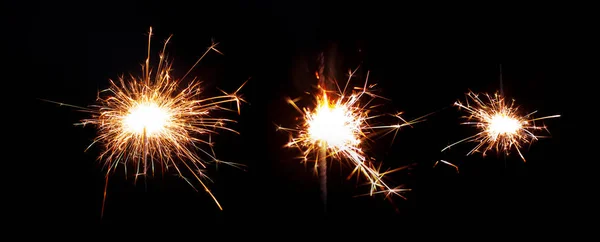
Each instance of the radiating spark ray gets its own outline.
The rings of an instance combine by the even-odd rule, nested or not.
[[[202,55],[201,57],[197,59],[197,60],[181,79],[185,79],[189,74],[200,62],[211,50],[213,50],[218,53],[223,54],[215,48],[218,44],[219,43],[213,43]],[[169,73],[164,73],[167,74]],[[166,46],[166,43],[165,44]]]
[[[438,160],[440,161],[435,161],[437,162],[433,165],[434,169],[440,162],[451,166],[455,168],[457,173],[459,173],[459,169],[458,166],[455,165],[447,161],[443,160]]]
[[[45,99],[44,99],[39,98],[37,99],[42,101],[56,104],[60,106],[70,107],[75,108],[80,110],[78,111],[94,111],[96,110],[84,107],[68,104],[60,102],[53,101]]]

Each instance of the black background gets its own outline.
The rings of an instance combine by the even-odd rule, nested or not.
[[[559,193],[573,166],[564,166],[566,123],[569,111],[565,101],[573,88],[586,82],[578,73],[592,65],[574,64],[573,57],[589,55],[584,46],[591,40],[585,24],[592,18],[557,6],[529,6],[507,7],[495,2],[487,6],[418,6],[405,3],[380,2],[335,4],[312,1],[282,1],[148,2],[144,3],[99,1],[86,3],[26,3],[29,15],[22,17],[22,70],[32,97],[25,102],[33,104],[30,129],[35,137],[35,148],[21,153],[34,172],[22,184],[30,224],[105,224],[109,227],[142,224],[164,225],[191,224],[212,224],[234,226],[302,226],[307,229],[319,223],[367,226],[372,223],[412,226],[423,230],[443,228],[485,228],[502,231],[517,231],[565,225],[569,197]],[[182,76],[215,38],[223,55],[209,54],[192,73],[205,82],[208,95],[217,94],[217,89],[234,90],[250,77],[242,92],[248,104],[243,105],[241,115],[227,114],[239,121],[231,126],[242,134],[223,133],[216,138],[218,158],[247,165],[246,171],[224,166],[208,173],[216,182],[210,186],[225,209],[220,211],[205,192],[196,192],[184,181],[170,174],[136,184],[118,175],[110,180],[104,217],[100,219],[104,177],[96,158],[101,149],[96,147],[84,152],[96,133],[93,127],[76,127],[72,124],[86,117],[85,113],[37,100],[41,98],[82,106],[93,103],[98,90],[106,88],[109,80],[128,73],[138,73],[146,54],[148,29],[154,27],[152,51],[154,58],[169,34],[174,35],[167,50],[174,62],[174,76]],[[340,79],[348,70],[360,66],[358,81],[370,70],[370,80],[379,84],[383,96],[392,99],[388,107],[403,112],[408,120],[436,111],[426,122],[401,130],[392,146],[384,139],[377,147],[376,157],[389,168],[412,164],[409,170],[393,174],[390,178],[413,189],[404,200],[395,197],[393,204],[379,196],[353,197],[368,192],[368,188],[344,179],[349,170],[334,166],[329,175],[329,212],[322,214],[318,180],[311,170],[292,158],[299,154],[283,147],[288,137],[286,133],[276,132],[275,124],[292,127],[297,113],[283,98],[301,96],[315,84],[314,74],[320,52],[334,65]],[[443,147],[472,133],[473,129],[459,125],[460,112],[451,105],[469,90],[492,93],[499,89],[499,62],[503,62],[504,92],[527,111],[539,110],[539,116],[562,114],[561,118],[546,121],[553,137],[535,143],[524,152],[528,162],[524,163],[514,154],[505,159],[492,153],[483,159],[480,155],[465,156],[473,144],[462,144],[442,154]],[[460,166],[460,174],[449,166],[432,167],[440,158]]]

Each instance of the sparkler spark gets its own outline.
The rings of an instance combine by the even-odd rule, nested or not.
[[[354,174],[361,174],[370,184],[369,196],[378,193],[386,193],[386,197],[392,194],[405,198],[402,193],[411,190],[403,188],[403,186],[393,187],[384,182],[384,176],[407,167],[403,167],[381,172],[380,167],[376,167],[365,152],[365,143],[373,140],[376,136],[380,137],[387,134],[394,133],[394,138],[401,127],[408,126],[421,121],[423,117],[410,121],[404,120],[399,114],[385,114],[373,115],[379,105],[371,104],[374,100],[381,97],[374,94],[373,89],[375,85],[368,85],[368,74],[363,87],[355,87],[347,93],[348,85],[356,70],[349,72],[349,77],[343,89],[335,82],[338,91],[327,90],[322,84],[318,86],[319,93],[315,95],[316,102],[314,110],[307,108],[300,109],[296,103],[298,100],[288,99],[288,103],[303,115],[304,122],[294,128],[288,128],[277,126],[278,130],[283,130],[290,133],[290,141],[284,146],[298,148],[302,153],[301,159],[305,163],[314,159],[310,156],[314,156],[315,166],[315,172],[319,168],[318,173],[324,173],[325,164],[318,164],[330,157],[355,167],[348,177],[349,180]],[[374,121],[385,116],[391,116],[401,121],[395,124],[385,125]],[[317,73],[317,78],[323,77]]]
[[[560,117],[560,115],[555,115],[538,118],[531,118],[537,111],[521,116],[517,107],[514,106],[514,99],[510,104],[506,104],[505,97],[497,93],[493,97],[488,94],[484,94],[487,99],[487,103],[479,98],[479,95],[469,91],[467,95],[466,105],[457,100],[454,105],[466,110],[469,115],[466,119],[470,120],[462,124],[475,125],[481,132],[456,142],[442,149],[442,152],[451,147],[462,142],[474,142],[478,143],[467,155],[477,152],[481,152],[485,156],[487,151],[494,149],[498,152],[503,152],[508,155],[513,146],[523,161],[526,161],[521,151],[524,144],[529,144],[541,137],[533,133],[539,130],[545,130],[549,132],[545,125],[537,126],[534,121]],[[470,98],[473,104],[468,103]]]
[[[126,173],[130,164],[135,171],[135,181],[140,176],[154,175],[155,170],[166,171],[173,167],[181,177],[196,190],[195,186],[184,176],[185,170],[190,171],[203,188],[212,198],[221,211],[223,209],[203,180],[206,176],[202,170],[207,167],[205,163],[214,162],[238,165],[218,160],[215,156],[211,136],[221,130],[238,132],[224,125],[236,121],[215,116],[212,113],[219,110],[234,111],[222,106],[226,103],[236,103],[238,115],[240,113],[240,102],[245,101],[237,94],[245,83],[232,94],[224,92],[222,96],[215,96],[201,99],[202,89],[199,82],[194,79],[182,88],[180,83],[210,50],[220,53],[216,48],[216,43],[212,44],[181,79],[173,79],[170,74],[172,70],[170,62],[166,60],[165,49],[171,37],[166,40],[159,56],[158,67],[153,71],[150,66],[150,42],[152,34],[151,27],[148,39],[148,55],[142,68],[142,77],[138,78],[131,76],[127,80],[122,77],[116,82],[110,80],[109,88],[99,93],[97,103],[86,108],[69,105],[91,114],[90,118],[84,119],[77,125],[95,125],[99,133],[90,146],[97,143],[102,144],[104,149],[98,158],[103,161],[104,168],[107,169],[102,210],[103,215],[109,175],[122,165]],[[199,154],[205,154],[210,160],[204,161]],[[209,148],[203,149],[198,146],[203,143]]]
[[[455,168],[457,173],[459,173],[459,169],[458,166],[455,165],[447,161],[443,160],[439,160],[438,162],[437,160],[433,166],[435,168],[440,162],[447,165],[451,166]]]

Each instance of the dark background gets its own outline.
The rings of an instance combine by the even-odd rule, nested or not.
[[[515,232],[566,226],[571,197],[557,191],[562,190],[572,167],[563,165],[569,108],[565,102],[573,87],[585,82],[576,74],[592,65],[573,64],[576,55],[587,56],[585,45],[591,35],[583,24],[591,20],[584,14],[576,14],[558,6],[455,6],[419,6],[403,3],[381,2],[333,4],[314,1],[278,1],[152,2],[143,3],[100,1],[87,3],[31,2],[24,4],[30,16],[22,17],[22,71],[28,79],[21,82],[31,89],[33,109],[30,129],[37,138],[35,147],[23,154],[34,173],[22,183],[26,188],[21,191],[29,223],[52,225],[61,224],[104,224],[111,226],[144,225],[213,224],[231,226],[287,226],[308,229],[319,223],[363,226],[374,223],[421,228],[425,231],[450,227],[457,229],[486,229]],[[232,127],[242,134],[223,133],[216,138],[218,158],[247,165],[246,171],[223,166],[208,173],[216,182],[210,186],[225,209],[220,212],[206,192],[196,192],[184,181],[170,174],[136,184],[117,175],[110,179],[104,218],[99,219],[105,178],[96,158],[101,150],[97,147],[84,151],[94,137],[94,127],[76,127],[71,125],[88,116],[71,108],[59,106],[34,99],[41,98],[82,106],[93,104],[98,90],[106,88],[109,79],[130,73],[138,73],[146,55],[147,31],[151,25],[154,29],[152,52],[156,58],[164,39],[173,34],[168,51],[174,62],[174,76],[182,76],[215,38],[225,56],[210,53],[192,73],[206,83],[207,95],[218,94],[216,88],[234,90],[250,77],[242,92],[247,101],[238,117],[233,113],[227,115],[238,120]],[[275,124],[291,127],[297,113],[283,98],[301,96],[315,84],[314,74],[320,52],[334,65],[340,79],[347,71],[360,65],[358,84],[370,70],[370,80],[379,84],[383,95],[391,99],[387,106],[401,112],[409,119],[437,111],[424,122],[400,131],[392,147],[385,138],[378,144],[376,157],[388,168],[412,164],[410,169],[390,175],[396,184],[405,184],[415,190],[407,194],[408,201],[397,198],[391,203],[380,196],[352,197],[368,192],[368,187],[344,180],[350,169],[334,166],[329,176],[329,210],[327,216],[322,213],[318,180],[311,170],[292,158],[299,154],[282,148],[288,137],[286,133],[275,131]],[[539,140],[524,151],[528,163],[523,163],[515,153],[505,159],[492,153],[483,159],[480,155],[465,156],[473,144],[463,144],[443,153],[439,152],[446,145],[471,134],[475,130],[459,125],[460,112],[451,105],[469,90],[492,93],[499,89],[499,62],[503,62],[504,91],[527,111],[539,110],[539,116],[562,114],[561,118],[546,121],[553,138]],[[440,158],[460,166],[460,174],[447,165],[432,166]]]

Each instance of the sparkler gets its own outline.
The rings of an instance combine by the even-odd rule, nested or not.
[[[544,137],[535,135],[534,132],[541,130],[545,130],[549,132],[545,125],[537,126],[534,121],[560,117],[560,115],[555,115],[536,118],[532,117],[537,111],[524,115],[520,115],[518,107],[514,106],[514,100],[509,104],[507,104],[503,95],[497,93],[492,96],[488,94],[484,94],[487,100],[487,102],[479,98],[479,95],[469,91],[467,95],[466,105],[458,101],[453,104],[465,110],[470,115],[466,117],[469,121],[462,124],[472,125],[478,128],[480,132],[474,135],[461,140],[445,147],[442,151],[462,142],[474,142],[479,143],[466,155],[470,155],[475,152],[481,152],[485,156],[487,151],[494,149],[498,152],[503,152],[508,155],[513,146],[523,161],[526,161],[521,151],[524,144],[530,144],[539,138]],[[473,103],[468,103],[470,98]]]
[[[401,113],[373,115],[379,105],[372,104],[375,99],[383,97],[375,95],[373,91],[376,84],[368,85],[368,72],[363,87],[358,86],[349,91],[349,83],[356,70],[349,72],[349,77],[343,88],[334,81],[337,91],[327,90],[324,80],[318,87],[319,92],[313,97],[317,100],[313,110],[306,108],[300,109],[297,104],[298,100],[288,99],[288,103],[303,115],[304,122],[294,128],[285,128],[278,125],[278,130],[283,130],[290,133],[290,141],[284,146],[298,148],[302,153],[301,159],[305,164],[314,159],[310,156],[315,156],[315,171],[321,175],[321,184],[323,199],[326,204],[326,172],[327,158],[334,158],[355,168],[348,177],[349,180],[354,174],[361,174],[370,184],[369,196],[378,193],[385,193],[387,197],[392,194],[405,198],[402,193],[410,190],[402,186],[392,187],[384,181],[384,176],[407,167],[403,167],[383,172],[371,162],[365,151],[365,143],[373,140],[376,136],[380,137],[387,134],[394,133],[394,138],[401,127],[408,126],[421,121],[423,117],[408,122],[401,117]],[[385,116],[391,116],[402,122],[389,125],[374,121]],[[317,79],[323,76],[317,73]]]
[[[232,94],[222,91],[223,95],[201,99],[202,89],[199,82],[194,79],[181,89],[180,84],[191,71],[211,50],[220,53],[216,48],[216,42],[211,45],[181,79],[173,79],[170,74],[172,70],[170,62],[166,60],[165,49],[171,37],[166,40],[159,56],[158,67],[153,71],[150,66],[150,47],[152,28],[150,28],[148,40],[148,55],[142,68],[142,77],[119,78],[118,82],[110,81],[110,87],[98,94],[97,104],[85,108],[69,105],[91,114],[91,118],[84,119],[77,125],[93,125],[98,127],[98,134],[90,146],[99,142],[105,149],[98,157],[107,169],[102,209],[103,214],[109,175],[122,165],[126,174],[128,165],[133,165],[135,172],[135,181],[141,176],[153,175],[159,169],[164,172],[171,167],[196,190],[195,186],[184,176],[183,171],[189,170],[222,211],[220,204],[203,180],[207,177],[202,170],[207,167],[205,163],[209,162],[224,163],[236,166],[236,164],[218,160],[215,156],[211,136],[221,130],[238,133],[225,125],[233,120],[213,116],[213,112],[220,110],[234,111],[222,106],[226,103],[236,103],[238,115],[240,113],[240,102],[245,101],[237,94],[245,83]],[[200,154],[204,154],[211,159],[207,162],[201,159]],[[208,145],[207,149],[199,148],[200,144]],[[106,97],[99,96],[105,93]],[[197,137],[202,135],[205,139]]]

